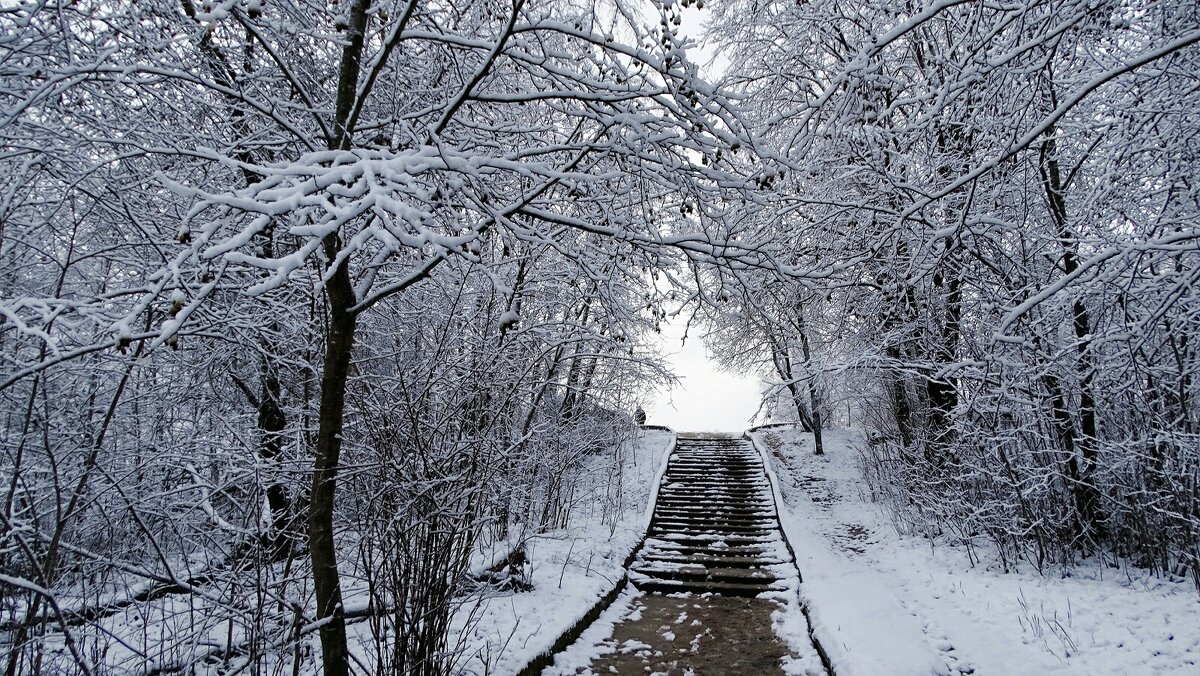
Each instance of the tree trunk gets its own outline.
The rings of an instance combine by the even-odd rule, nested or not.
[[[281,385],[275,368],[265,356],[260,366],[260,387],[258,395],[254,394],[246,383],[236,376],[231,374],[232,381],[256,410],[259,439],[257,455],[264,466],[270,468],[275,466],[282,452],[286,422],[286,416],[281,404]],[[292,538],[290,530],[293,513],[293,506],[288,496],[286,486],[274,476],[267,481],[266,496],[271,518],[270,547],[272,560],[281,560],[291,550]]]
[[[309,513],[309,545],[318,621],[324,622],[320,629],[325,676],[346,676],[348,672],[346,630],[333,530],[336,483],[341,446],[345,407],[345,392],[348,379],[357,317],[348,310],[355,304],[346,263],[342,262],[327,285],[329,312],[320,402],[318,436],[316,445]]]
[[[806,432],[813,432],[813,421],[797,385],[791,361],[791,356],[786,344],[776,339],[775,335],[768,329],[763,329],[772,352],[772,359],[777,374],[786,385],[801,428]]]
[[[944,296],[944,308],[931,357],[933,369],[942,370],[957,362],[961,333],[961,308],[962,302],[960,256],[961,243],[958,234],[943,238],[944,262],[935,272],[932,280],[934,285]],[[935,373],[925,379],[925,392],[929,407],[926,422],[925,458],[937,467],[943,467],[952,453],[953,429],[953,415],[958,403],[957,383],[949,376]],[[960,125],[951,124],[937,132],[937,150],[945,157],[938,169],[939,176],[947,183],[955,178],[951,163],[964,162],[963,171],[967,169],[966,160],[973,141]],[[956,197],[948,205],[950,211],[943,226],[949,227],[956,221],[961,224],[969,207],[969,199]]]
[[[1067,459],[1065,471],[1076,513],[1075,531],[1077,536],[1088,536],[1090,529],[1089,524],[1095,519],[1094,510],[1098,501],[1094,494],[1094,487],[1084,479],[1077,452],[1078,441],[1074,421],[1067,406],[1065,396],[1058,378],[1050,374],[1042,375],[1042,382],[1049,394],[1053,417],[1058,437],[1059,444],[1063,449]]]
[[[809,377],[808,382],[808,391],[810,402],[810,411],[814,441],[814,455],[824,455],[823,434],[822,427],[821,406],[815,377]],[[800,320],[799,335],[801,343],[802,355],[806,364],[811,364],[812,358],[811,349],[803,316],[802,309],[798,309],[798,316]]]
[[[1078,504],[1086,535],[1099,539],[1105,538],[1104,518],[1093,474],[1098,461],[1098,429],[1096,407],[1093,385],[1095,370],[1092,348],[1090,316],[1082,300],[1077,298],[1071,303],[1072,323],[1076,340],[1076,371],[1079,377],[1079,405],[1078,410],[1080,433],[1078,441],[1080,496]],[[1062,269],[1066,275],[1071,275],[1080,268],[1075,246],[1077,239],[1070,230],[1067,215],[1064,184],[1058,162],[1054,136],[1056,129],[1052,127],[1047,132],[1047,137],[1039,149],[1042,184],[1062,252]],[[1051,90],[1052,106],[1055,99]]]
[[[893,415],[902,445],[907,448],[912,446],[915,438],[912,422],[912,409],[905,381],[901,375],[897,374],[889,377],[887,387]],[[902,356],[898,348],[894,346],[889,346],[886,351],[888,358],[894,362],[900,361]]]
[[[906,281],[904,291],[899,298],[888,299],[887,305],[899,308],[903,315],[890,312],[885,316],[881,328],[887,342],[883,350],[891,365],[885,376],[887,380],[886,387],[894,420],[903,447],[911,449],[916,437],[913,419],[913,407],[901,365],[906,363],[907,356],[899,343],[890,335],[908,320],[915,305],[914,293],[911,286]],[[899,254],[906,254],[907,248],[901,244]]]
[[[953,438],[953,412],[959,402],[956,383],[948,375],[935,375],[925,379],[926,393],[929,404],[929,414],[926,426],[927,433],[926,458],[938,466],[944,465],[950,451],[949,446]],[[945,290],[945,312],[933,357],[934,366],[943,368],[956,362],[960,333],[961,299],[961,284],[952,253],[947,255],[947,262],[950,267],[944,275],[935,276],[935,285]],[[946,246],[948,251],[956,245],[947,237]]]
[[[341,245],[337,231],[324,238],[325,259],[335,267],[325,287],[329,306],[312,485],[308,517],[309,546],[318,622],[322,622],[320,630],[324,676],[348,676],[346,625],[337,562],[333,523],[337,477],[345,410],[345,396],[357,318],[351,311],[356,302],[347,258],[337,263]],[[336,96],[334,137],[330,141],[330,149],[348,150],[352,145],[351,115],[355,106],[370,0],[354,0],[349,9],[349,24],[340,64]]]
[[[286,419],[281,403],[281,385],[275,369],[264,361],[257,421],[262,438],[260,444],[260,457],[270,466],[275,466],[282,452]],[[290,529],[293,510],[285,485],[275,477],[271,477],[267,484],[266,495],[272,521],[272,540],[273,560],[279,560],[290,551],[292,539]]]

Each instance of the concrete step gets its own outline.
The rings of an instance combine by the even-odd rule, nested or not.
[[[762,460],[757,453],[736,449],[677,449],[673,455],[673,459],[724,459],[736,461],[747,461]]]
[[[651,526],[648,535],[655,537],[661,537],[665,535],[680,536],[723,536],[764,537],[778,531],[772,527],[731,527],[710,525],[706,526],[697,526],[670,524],[666,527],[659,525]]]
[[[732,488],[742,487],[746,484],[751,484],[755,486],[767,486],[765,475],[761,472],[747,474],[743,476],[723,475],[713,472],[709,472],[694,474],[674,474],[669,472],[664,475],[664,479],[667,483],[686,484],[690,485],[695,484],[699,486],[720,485]]]
[[[768,506],[773,506],[770,493],[765,490],[738,494],[729,492],[711,491],[691,491],[675,489],[664,489],[660,491],[660,498],[670,502],[681,503],[697,503],[704,506],[711,504],[718,506],[726,504],[738,503],[734,506],[742,506],[746,503],[763,503]]]
[[[672,506],[703,508],[724,506],[772,509],[773,505],[770,495],[764,491],[760,493],[742,494],[733,494],[713,492],[672,492],[665,495],[660,494],[660,503]]]
[[[713,529],[670,529],[652,528],[648,536],[664,539],[672,540],[694,545],[702,543],[721,542],[726,545],[733,546],[751,544],[765,544],[776,531],[765,529],[757,531]],[[743,538],[740,540],[732,540],[735,538]]]
[[[666,516],[655,516],[651,522],[651,527],[656,527],[668,530],[676,528],[707,529],[711,528],[728,532],[768,530],[778,529],[778,524],[774,519],[738,520],[712,519],[694,519]]]
[[[721,500],[761,500],[770,502],[771,492],[765,488],[759,489],[728,489],[712,487],[708,488],[682,488],[670,487],[660,489],[659,496],[668,498],[685,500],[689,499],[696,500],[702,500],[711,499],[715,497]]]
[[[760,509],[766,511],[773,511],[774,506],[769,494],[757,495],[737,495],[710,493],[697,493],[693,494],[670,494],[658,504],[671,508],[678,508],[706,510],[710,508],[717,509],[728,506],[739,509]]]
[[[654,516],[671,517],[669,516],[695,518],[752,519],[764,519],[775,520],[775,515],[772,510],[759,508],[746,508],[727,506],[717,506],[692,508],[681,506],[661,506],[654,511]]]
[[[726,506],[735,509],[761,511],[768,512],[772,511],[773,505],[769,499],[741,499],[729,498],[714,500],[709,496],[689,496],[660,501],[660,506],[667,509],[701,510],[718,509]]]
[[[673,457],[674,462],[724,462],[754,464],[761,464],[761,457],[754,453],[730,452],[676,452]]]
[[[760,501],[770,503],[770,493],[766,489],[755,491],[749,490],[745,491],[735,490],[709,489],[671,489],[660,489],[660,496],[679,501],[687,501],[716,502],[723,503],[730,500],[743,502],[750,501]]]
[[[708,490],[701,491],[691,490],[666,489],[659,492],[659,496],[674,502],[698,502],[706,505],[710,503],[717,505],[735,503],[760,502],[771,504],[769,491],[730,491]],[[742,503],[737,505],[742,508]]]
[[[765,547],[773,544],[773,540],[769,537],[772,533],[760,534],[696,532],[686,533],[674,532],[659,534],[655,534],[647,536],[659,540],[694,547],[705,547],[712,548],[714,543],[721,542],[719,549],[729,549],[737,547],[760,546]]]
[[[713,520],[707,521],[672,519],[652,519],[651,530],[657,529],[658,532],[669,532],[673,531],[681,532],[702,531],[700,532],[715,531],[729,533],[759,533],[765,531],[778,530],[777,525],[774,521],[742,522],[720,521]]]
[[[674,481],[660,488],[659,494],[700,495],[707,493],[719,493],[725,495],[757,495],[761,494],[770,495],[770,490],[766,485],[738,487],[731,484],[697,485],[689,481]]]
[[[761,502],[763,505],[747,504],[743,501],[729,502],[719,502],[708,500],[695,504],[683,499],[672,498],[670,501],[662,500],[658,502],[655,511],[675,511],[683,513],[704,515],[709,514],[743,515],[762,514],[772,517],[776,516],[773,503],[769,499],[753,500],[749,502]]]
[[[737,494],[770,494],[769,486],[762,484],[735,483],[731,482],[723,483],[701,484],[692,480],[667,478],[665,483],[659,488],[659,495],[677,493],[683,495],[694,495],[708,493]]]
[[[647,564],[645,565],[636,565],[630,570],[641,575],[667,580],[695,582],[719,582],[744,584],[753,583],[762,583],[769,584],[781,579],[768,572],[756,569],[744,568],[709,568],[701,566],[675,567],[665,563],[658,566]]]
[[[730,453],[698,452],[676,452],[673,457],[673,461],[678,462],[724,462],[754,464],[761,464],[761,458],[755,453],[746,453],[734,452]]]
[[[768,512],[772,510],[773,504],[768,500],[741,500],[735,499],[713,500],[708,497],[689,497],[660,501],[660,507],[667,509],[679,509],[695,511],[699,510],[703,511],[710,509],[714,510],[724,507],[756,511]]]
[[[640,561],[703,565],[707,567],[738,567],[747,568],[790,563],[790,559],[784,560],[775,557],[761,556],[722,556],[700,553],[685,555],[671,555],[658,552],[647,552],[636,559]]]
[[[706,484],[719,483],[735,487],[743,483],[750,482],[761,485],[765,483],[765,476],[761,471],[743,474],[726,474],[714,471],[709,472],[687,473],[680,473],[668,472],[663,476],[667,482],[694,482]]]
[[[730,583],[688,582],[648,578],[637,580],[631,578],[631,582],[640,590],[649,593],[694,593],[698,594],[709,593],[740,597],[755,597],[774,588],[770,585],[761,583]]]
[[[704,477],[691,477],[679,475],[666,475],[665,480],[670,488],[677,490],[681,489],[702,490],[717,488],[722,490],[745,491],[766,489],[767,484],[756,475],[749,476],[742,478],[730,478],[708,475]]]
[[[762,468],[762,462],[741,457],[678,457],[678,459],[672,461],[671,466],[676,467],[740,467],[751,468],[753,467]]]
[[[769,486],[764,482],[760,482],[755,480],[743,482],[702,481],[691,479],[674,479],[667,477],[667,483],[660,488],[660,493],[667,492],[691,493],[718,492],[730,494],[743,493],[755,494],[760,493],[769,493]]]
[[[755,503],[774,504],[770,500],[770,493],[766,491],[730,491],[708,490],[704,491],[696,490],[665,489],[659,492],[660,497],[672,502],[692,502],[704,504],[724,504],[737,503],[739,508],[746,503]]]
[[[670,495],[658,503],[671,508],[687,508],[698,509],[719,508],[725,506],[737,508],[772,510],[774,506],[768,495],[759,496],[753,495],[744,496],[711,494],[686,494],[682,495]]]
[[[666,476],[675,476],[695,478],[699,479],[706,478],[722,478],[728,480],[748,478],[757,478],[765,476],[762,468],[747,469],[715,467],[699,468],[686,467],[688,468],[671,468],[666,472]]]
[[[684,477],[697,480],[719,480],[728,481],[753,480],[765,480],[765,474],[761,468],[750,470],[735,470],[720,468],[707,468],[703,469],[683,468],[678,470],[669,468],[665,474],[666,477]]]
[[[731,558],[750,558],[769,557],[774,549],[763,546],[746,546],[715,548],[704,546],[693,546],[680,543],[671,543],[676,546],[665,545],[649,547],[643,550],[646,556],[706,556],[720,559]]]
[[[655,518],[695,519],[704,520],[708,519],[740,521],[768,520],[774,524],[775,520],[775,514],[768,504],[764,507],[735,505],[705,504],[692,507],[684,504],[661,504],[654,511]]]

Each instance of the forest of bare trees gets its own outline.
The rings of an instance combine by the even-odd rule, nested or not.
[[[649,387],[667,380],[654,338],[665,322],[699,318],[724,362],[766,371],[799,423],[817,435],[847,400],[871,435],[866,457],[876,489],[915,531],[990,545],[1042,567],[1098,557],[1200,579],[1200,78],[1200,8],[1190,1],[709,1],[711,38],[733,64],[718,83],[707,82],[687,54],[674,1],[342,0],[36,0],[0,3],[0,628],[5,674],[177,673],[209,660],[255,673],[452,673],[448,618],[472,587],[471,550],[565,523],[564,493],[580,456],[623,443]],[[371,622],[373,665],[348,655],[346,622]],[[105,621],[130,605],[158,599],[138,627]],[[321,654],[303,652],[315,634]]]
[[[1200,315],[1200,187],[1196,180],[1200,131],[1200,9],[1191,2],[857,3],[815,0],[801,3],[720,3],[717,36],[733,55],[729,84],[763,142],[780,156],[776,187],[749,204],[743,217],[757,235],[787,248],[790,266],[821,273],[798,282],[756,272],[739,276],[728,308],[713,314],[714,340],[729,363],[765,364],[804,428],[820,430],[822,412],[851,398],[873,431],[867,463],[880,491],[914,531],[966,541],[989,540],[1003,555],[1045,566],[1092,556],[1200,578],[1200,409],[1196,401]]]

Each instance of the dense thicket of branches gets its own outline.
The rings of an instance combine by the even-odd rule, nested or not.
[[[664,316],[663,295],[703,262],[717,262],[724,223],[680,205],[722,202],[746,190],[739,173],[697,159],[751,141],[727,102],[696,78],[667,10],[624,3],[384,0],[154,0],[135,2],[7,3],[0,10],[0,356],[0,581],[6,674],[180,671],[205,661],[258,670],[324,667],[325,673],[446,673],[457,658],[447,648],[449,616],[462,600],[470,553],[480,539],[518,545],[529,532],[561,526],[570,516],[571,477],[583,455],[621,443],[645,383],[663,378],[647,338]],[[348,654],[347,621],[369,616],[376,649]],[[109,618],[130,606],[144,616],[138,624]],[[742,249],[746,265],[771,265],[766,256]],[[305,652],[317,633],[322,660]]]
[[[517,547],[528,533],[566,524],[581,456],[623,443],[644,384],[663,378],[650,339],[675,301],[711,308],[714,343],[729,364],[764,366],[788,410],[817,436],[848,391],[875,430],[867,464],[876,485],[922,533],[990,539],[1006,559],[1048,564],[1092,555],[1200,577],[1200,264],[1200,48],[1200,8],[1188,1],[724,1],[704,9],[733,66],[722,89],[703,83],[686,57],[676,3],[370,0],[11,1],[0,7],[0,625],[7,674],[169,672],[215,663],[234,670],[438,674],[454,670],[449,618],[473,585],[522,581],[468,568],[477,545]],[[372,645],[355,646],[345,627],[366,620]],[[142,622],[111,619],[133,607]]]
[[[826,270],[827,277],[796,285],[752,274],[715,323],[728,359],[767,363],[809,427],[838,380],[863,384],[861,403],[878,434],[868,455],[880,488],[921,532],[990,539],[1009,560],[1026,557],[1040,566],[1094,553],[1162,571],[1190,570],[1200,586],[1200,350],[1200,228],[1200,156],[1200,9],[1192,2],[909,2],[722,2],[712,27],[732,54],[730,79],[765,139],[782,157],[770,191],[746,209],[745,224],[789,241],[793,265]]]

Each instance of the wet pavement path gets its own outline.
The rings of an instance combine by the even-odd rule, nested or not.
[[[761,459],[749,442],[723,435],[680,435],[659,489],[647,539],[630,567],[629,578],[636,590],[626,592],[614,608],[610,635],[582,646],[587,634],[570,651],[585,649],[591,656],[589,665],[555,673],[602,674],[668,674],[672,676],[714,676],[782,673],[781,662],[790,652],[772,631],[772,612],[784,606],[771,598],[794,592],[798,577],[792,556],[783,539],[769,483]]]
[[[770,613],[781,605],[774,601],[740,597],[648,594],[633,599],[630,609],[614,628],[612,637],[598,645],[600,655],[592,660],[589,669],[594,674],[666,674],[672,676],[734,676],[782,674],[781,660],[790,653],[772,632]]]

